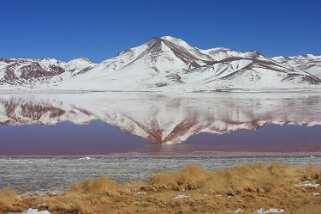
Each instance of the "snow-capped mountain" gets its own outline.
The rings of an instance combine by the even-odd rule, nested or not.
[[[5,86],[12,86],[12,88],[24,86],[27,87],[31,87],[36,86],[41,87],[43,83],[50,82],[56,78],[61,81],[67,77],[74,76],[79,74],[84,73],[94,67],[96,64],[85,58],[80,58],[72,60],[68,62],[64,62],[54,59],[31,59],[14,58],[10,59],[0,59],[0,85]]]
[[[298,70],[302,70],[307,72],[318,77],[319,78],[321,78],[321,56],[315,56],[311,54],[305,54],[305,55],[289,57],[277,57],[271,58],[275,61],[279,63],[285,64]]]
[[[56,124],[60,122],[67,121],[77,124],[87,124],[94,120],[98,120],[117,127],[124,131],[141,137],[154,144],[170,144],[181,143],[193,136],[203,132],[219,134],[229,133],[241,129],[256,130],[268,124],[276,124],[281,125],[292,124],[310,126],[321,125],[321,98],[318,94],[308,93],[274,94],[270,93],[246,94],[223,93],[211,94],[189,94],[183,97],[170,94],[166,95],[157,93],[99,93],[70,94],[44,94],[30,95],[24,94],[0,95],[0,124],[13,125],[38,124]]]
[[[85,59],[77,59],[66,63],[53,59],[0,59],[0,88],[10,89],[21,88],[33,88],[41,90],[101,90],[134,91],[179,91],[183,92],[243,89],[252,89],[256,90],[263,89],[284,89],[321,88],[320,56],[309,55],[294,57],[278,57],[270,58],[256,51],[240,52],[224,48],[218,48],[203,50],[192,46],[180,39],[168,36],[155,38],[137,47],[131,48],[120,53],[116,56],[97,64]]]

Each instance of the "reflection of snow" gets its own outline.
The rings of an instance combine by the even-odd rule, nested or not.
[[[259,93],[249,94],[242,93],[188,94],[182,94],[136,93],[98,93],[68,94],[44,94],[30,95],[26,94],[14,95],[0,94],[0,123],[11,125],[40,124],[53,125],[63,121],[69,121],[75,124],[85,125],[96,119],[117,127],[126,132],[142,137],[155,144],[175,144],[184,142],[192,136],[202,133],[226,134],[241,129],[256,130],[268,124],[284,125],[290,124],[310,126],[321,125],[321,98],[319,94],[308,93],[304,94]],[[319,158],[311,155],[311,159]],[[293,108],[298,105],[301,108]]]

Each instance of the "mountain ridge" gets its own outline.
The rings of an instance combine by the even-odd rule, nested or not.
[[[111,58],[96,64],[85,58],[79,58],[65,62],[54,59],[28,59],[18,58],[0,59],[0,89],[12,89],[63,90],[102,90],[133,91],[182,91],[186,92],[230,90],[236,89],[247,90],[278,89],[311,88],[321,88],[321,56],[316,56],[309,54],[291,57],[281,56],[271,58],[257,51],[240,52],[225,48],[215,48],[203,50],[192,46],[183,40],[169,36],[154,38],[141,45],[123,51]]]

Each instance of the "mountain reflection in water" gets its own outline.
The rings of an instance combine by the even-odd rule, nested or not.
[[[321,148],[321,96],[317,94],[303,93],[290,93],[286,94],[268,93],[227,93],[205,94],[179,94],[175,95],[151,93],[97,93],[65,94],[39,94],[29,95],[25,94],[15,95],[4,94],[0,95],[0,155],[67,155],[90,154],[105,154],[121,152],[171,152],[184,153],[201,151],[248,152],[318,152]]]

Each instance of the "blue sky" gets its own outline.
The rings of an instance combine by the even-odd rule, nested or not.
[[[66,61],[79,57],[87,57],[97,62],[113,56],[125,49],[139,45],[154,37],[166,35],[170,35],[184,39],[189,43],[200,48],[225,47],[243,51],[248,50],[258,50],[269,56],[282,55],[296,55],[308,53],[321,55],[321,1],[317,0],[242,0],[226,1],[204,0],[124,0],[120,1],[84,0],[10,0],[1,2],[0,9],[0,57],[22,57],[43,58],[52,57]]]

